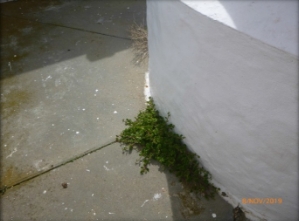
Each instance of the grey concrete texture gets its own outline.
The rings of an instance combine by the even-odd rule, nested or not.
[[[189,217],[189,220],[232,220],[232,208],[227,204],[218,196],[216,201],[208,201],[202,200],[197,206],[203,210],[199,216],[192,216],[189,211],[188,200],[182,200],[182,194],[191,199],[191,197],[182,187],[175,177],[165,172],[161,172],[158,165],[150,165],[150,172],[145,175],[139,175],[140,168],[134,164],[138,158],[138,154],[133,151],[131,155],[122,154],[120,145],[116,143],[106,147],[105,148],[50,172],[25,183],[8,190],[2,198],[2,216],[3,220],[185,220],[182,214]],[[62,183],[67,183],[67,188],[62,188]],[[212,214],[216,214],[217,218],[213,218]]]
[[[52,18],[57,19],[55,8],[70,7],[81,5],[86,15],[80,14],[71,20],[75,24],[82,20],[87,20],[91,13],[83,7],[88,3],[94,8],[107,6],[107,2],[93,1],[89,2],[81,1],[61,2],[55,6],[45,1],[35,2],[29,1],[29,7],[25,7],[28,0],[1,4],[2,25],[1,64],[1,77],[2,135],[2,169],[9,172],[2,172],[5,186],[14,180],[51,166],[69,158],[71,153],[75,155],[96,146],[100,146],[110,142],[124,129],[122,119],[133,118],[144,105],[143,91],[145,67],[132,65],[133,55],[130,48],[131,41],[120,38],[107,36],[89,32],[88,28],[84,31],[37,22],[44,19],[44,11],[46,11],[45,16],[50,20],[52,11]],[[132,23],[133,19],[127,21],[123,35],[127,34],[127,30]],[[13,10],[25,10],[16,15]],[[35,3],[36,14],[30,6]],[[127,8],[123,8],[124,13],[131,14]],[[113,23],[109,24],[109,28],[114,26]],[[137,3],[144,7],[144,3]],[[75,15],[77,11],[71,10]],[[116,10],[115,15],[120,13]],[[33,21],[32,15],[36,16]],[[19,163],[15,165],[16,159]],[[101,24],[96,24],[101,28]]]
[[[159,168],[155,163],[150,167],[150,172],[144,176],[139,174],[140,168],[135,163],[139,154],[123,155],[120,145],[115,143],[72,162],[58,167],[65,162],[81,154],[114,141],[116,136],[126,127],[121,119],[133,119],[145,106],[143,91],[144,87],[144,74],[147,70],[147,64],[135,65],[128,30],[133,23],[145,24],[145,1],[54,1],[21,0],[1,4],[1,187],[14,185],[21,180],[47,170],[51,171],[9,189],[1,197],[1,220],[181,220],[232,220],[232,207],[217,195],[215,202],[203,200],[196,203],[193,195],[184,190],[175,177]],[[67,183],[67,188],[62,187],[62,183]],[[201,212],[194,215],[195,209]],[[191,208],[196,204],[197,208]]]

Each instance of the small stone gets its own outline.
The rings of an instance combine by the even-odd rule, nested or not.
[[[65,182],[61,184],[63,188],[67,188],[68,184],[67,186],[67,182],[66,184]]]
[[[227,194],[224,192],[222,192],[221,195],[225,197],[227,197]]]

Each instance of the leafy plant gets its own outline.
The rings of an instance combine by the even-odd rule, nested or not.
[[[123,120],[128,127],[121,134],[116,137],[116,141],[117,141],[125,145],[122,151],[131,151],[135,149],[139,152],[141,167],[141,174],[147,173],[149,170],[148,166],[152,160],[156,160],[171,172],[177,176],[184,186],[189,188],[190,190],[203,195],[208,199],[213,198],[218,189],[210,183],[211,176],[210,173],[200,166],[198,160],[199,156],[196,154],[191,152],[183,142],[184,136],[174,133],[174,125],[169,122],[170,113],[166,118],[160,117],[158,110],[156,110],[154,102],[152,98],[150,98],[144,111],[140,111],[134,121],[129,119]]]

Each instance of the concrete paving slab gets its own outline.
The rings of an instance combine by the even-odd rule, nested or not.
[[[87,31],[75,30],[71,28],[52,25],[42,24],[34,20],[28,20],[18,17],[2,16],[1,37],[1,156],[2,163],[1,172],[1,180],[2,186],[12,184],[19,179],[49,167],[87,150],[111,142],[124,128],[122,119],[134,117],[144,106],[143,86],[146,66],[137,66],[132,63],[134,55],[131,49],[131,41],[121,38],[105,36]],[[28,1],[9,2],[1,5],[22,4]],[[80,17],[76,17],[77,21],[84,20],[84,13]],[[77,0],[71,2],[77,5]],[[91,15],[86,10],[85,15]],[[97,1],[90,1],[91,5]],[[44,0],[39,2],[44,5]]]
[[[150,165],[150,172],[144,175],[139,174],[140,170],[139,166],[134,164],[139,155],[135,152],[129,155],[123,155],[119,144],[115,143],[87,156],[65,165],[39,177],[8,190],[2,198],[2,219],[5,220],[186,220],[182,214],[187,214],[192,207],[190,203],[191,196],[182,187],[174,176],[166,172],[161,172],[158,165]],[[200,200],[199,206],[202,210],[198,215],[189,216],[189,220],[232,220],[232,207],[227,204],[218,196],[215,201]],[[67,188],[63,188],[62,183],[67,183]]]

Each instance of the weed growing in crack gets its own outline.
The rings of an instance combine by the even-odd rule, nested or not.
[[[125,129],[120,135],[116,136],[116,140],[124,145],[123,151],[131,151],[135,149],[139,152],[141,168],[141,174],[147,173],[149,170],[148,166],[152,160],[156,160],[164,167],[177,176],[182,184],[191,191],[203,195],[206,199],[213,198],[218,189],[210,183],[211,177],[210,173],[201,166],[198,161],[199,156],[196,154],[191,152],[183,142],[184,136],[174,133],[174,125],[169,122],[170,113],[166,118],[160,117],[158,110],[156,110],[154,102],[152,98],[150,98],[144,111],[140,111],[134,121],[129,119],[123,120],[128,128]]]
[[[130,31],[130,36],[133,42],[133,50],[135,53],[135,57],[134,59],[136,63],[141,63],[145,61],[148,56],[148,45],[147,30],[145,26],[137,25],[139,24],[135,23],[130,27],[129,33]]]

